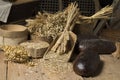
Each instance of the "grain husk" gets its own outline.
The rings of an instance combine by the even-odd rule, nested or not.
[[[30,59],[28,54],[29,54],[24,47],[20,46],[14,46],[4,45],[6,46],[2,46],[1,49],[4,49],[2,50],[6,53],[4,53],[8,61],[16,62],[17,63],[24,63],[29,61],[29,59]]]

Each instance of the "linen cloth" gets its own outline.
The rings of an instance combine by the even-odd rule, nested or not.
[[[2,0],[0,0],[0,21],[1,21],[5,23],[7,22],[8,16],[9,16],[12,5],[12,3],[11,2],[7,2]]]

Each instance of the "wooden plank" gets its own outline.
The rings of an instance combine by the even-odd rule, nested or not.
[[[93,0],[95,4],[95,12],[99,11],[101,7],[99,1],[100,0]],[[92,29],[93,32],[96,27],[99,20],[94,20],[94,22],[91,27]]]
[[[82,80],[84,79],[80,76],[74,73],[76,72],[73,71],[72,64],[73,63],[70,63],[62,62],[58,60],[58,61],[50,59],[46,60],[41,60],[39,61],[41,64],[42,71],[46,77],[48,77],[49,80]],[[44,80],[46,80],[45,78]]]
[[[0,51],[0,80],[7,80],[7,74],[6,76],[7,72],[6,70],[8,69],[6,69],[7,67],[7,65],[4,61],[5,58],[3,52]]]
[[[98,75],[98,76],[87,78],[83,78],[86,80],[120,80],[120,59],[113,58],[113,56],[109,55],[100,55],[101,61],[101,67],[100,65],[101,69],[101,70],[99,74]]]
[[[104,28],[106,24],[106,20],[101,20],[98,24],[94,31],[94,35],[97,35],[103,28],[103,26]]]
[[[102,39],[107,39],[115,42],[118,41],[116,42],[120,42],[120,29],[103,29],[101,33],[100,32],[99,37],[104,38]]]
[[[59,0],[59,5],[58,3],[59,7],[59,10],[62,11],[63,9],[63,1],[61,0]]]
[[[100,0],[93,0],[95,4],[95,12],[99,11],[101,7],[99,1]],[[93,24],[92,29],[93,31],[95,29],[98,22],[98,20],[95,20]]]
[[[119,17],[120,11],[120,0],[114,0],[112,6],[113,4],[113,12],[111,17],[113,18],[110,19],[110,23],[109,23],[111,28],[114,29],[120,29],[119,25],[120,27],[120,15]]]
[[[9,62],[8,65],[9,69],[8,67],[8,80],[48,80],[46,76],[45,78],[44,75],[41,71],[41,66],[39,64],[33,67],[27,66],[29,65],[15,63],[11,62]]]
[[[95,12],[99,11],[101,7],[100,4],[99,0],[93,0],[95,4]]]
[[[62,72],[61,70],[61,73],[57,74],[49,74],[49,71],[52,69],[48,68],[47,69],[44,65],[43,67],[44,62],[40,62],[42,61],[39,59],[37,61],[36,59],[37,65],[33,67],[28,66],[24,64],[19,64],[11,62],[9,62],[8,67],[9,67],[8,70],[8,80],[82,80],[84,79],[80,76],[76,75],[72,69],[68,72],[68,70],[65,74],[61,74]],[[62,79],[60,79],[59,75],[60,77],[61,75]]]

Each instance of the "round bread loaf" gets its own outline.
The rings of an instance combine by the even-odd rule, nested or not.
[[[100,39],[91,39],[89,40],[82,40],[79,44],[79,49],[82,51],[86,49],[90,49],[98,53],[111,53],[115,51],[116,49],[115,43],[112,42],[108,40]]]
[[[77,56],[78,57],[74,60],[73,65],[73,69],[75,73],[81,76],[87,77],[92,76],[94,75],[97,69],[100,62],[100,58],[98,54],[95,52],[91,50],[87,49],[83,51]]]

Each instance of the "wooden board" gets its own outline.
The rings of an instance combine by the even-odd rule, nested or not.
[[[47,74],[48,72],[45,67],[44,69],[43,67],[39,60],[36,61],[38,62],[37,66],[31,67],[24,64],[18,64],[9,62],[8,67],[9,67],[8,70],[8,79],[6,80],[61,80],[57,78],[59,77],[58,76],[60,75],[55,75],[51,74],[51,76]],[[69,72],[65,75],[64,76],[65,79],[61,79],[63,80],[75,80],[73,79],[78,80],[83,80],[82,77],[77,75],[73,72]]]
[[[104,28],[106,24],[106,20],[100,20],[100,21],[94,31],[94,35],[97,35],[103,28],[103,26]]]
[[[10,62],[9,61],[8,68],[9,66],[8,71],[8,80],[48,80],[46,79],[42,79],[45,77],[41,75],[43,75],[41,71],[41,68],[39,64],[37,66],[31,67],[27,65],[23,64],[18,64]],[[45,78],[47,78],[46,76]]]
[[[0,68],[0,80],[59,80],[61,79],[58,79],[59,74],[58,76],[58,74],[54,76],[51,76],[47,74],[48,70],[47,72],[46,68],[43,67],[41,61],[40,63],[40,59],[34,59],[34,60],[37,65],[33,67],[31,67],[25,64],[20,64],[12,62],[8,62],[8,64],[5,64],[4,62],[5,58],[3,53],[0,53],[0,65],[1,63]],[[69,71],[71,72],[67,72],[63,77],[64,79],[61,80],[74,80],[74,79],[77,80],[83,80],[83,79],[82,77],[77,75],[72,71],[73,72]],[[62,75],[61,73],[60,75]]]
[[[120,27],[120,15],[119,17],[120,11],[120,0],[113,0],[113,5],[112,3],[113,7],[113,12],[111,17],[113,18],[111,18],[109,23],[111,28],[114,29],[120,29],[119,25]]]
[[[8,71],[7,70],[6,64],[7,66],[7,64],[4,63],[4,59],[5,59],[3,54],[1,52],[0,55],[0,65],[1,63],[0,68],[0,80],[59,80],[61,79],[56,78],[62,74],[58,75],[55,75],[55,76],[52,74],[48,76],[47,74],[48,72],[46,68],[42,67],[42,62],[41,64],[39,59],[35,61],[39,62],[36,64],[39,64],[33,67],[27,66],[24,64],[18,64],[9,62],[8,65]],[[114,56],[110,55],[100,55],[100,57],[102,61],[102,66],[101,71],[98,75],[94,77],[84,78],[84,80],[119,80],[120,78],[120,59],[116,59],[112,57]],[[81,77],[77,75],[72,71],[73,72],[69,71],[71,72],[67,72],[64,76],[63,74],[64,79],[61,80],[83,80],[82,77]],[[7,71],[8,73],[7,75]]]
[[[6,76],[7,72],[7,65],[4,61],[5,57],[4,58],[3,52],[0,51],[0,80],[7,80],[7,74]]]
[[[120,80],[120,59],[117,59],[115,58],[111,55],[100,55],[101,61],[102,61],[101,64],[101,69],[100,73],[96,76],[95,77],[83,78],[86,80]]]
[[[103,29],[99,35],[100,38],[107,39],[115,42],[118,41],[119,43],[120,39],[120,29]]]

